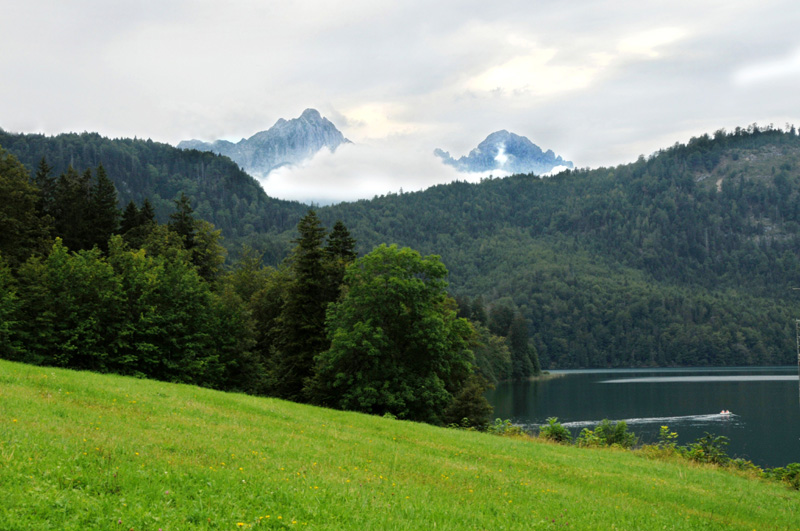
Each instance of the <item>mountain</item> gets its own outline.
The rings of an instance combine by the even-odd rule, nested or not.
[[[545,152],[527,138],[502,130],[491,134],[466,156],[455,159],[447,152],[437,148],[434,153],[437,157],[441,158],[443,163],[453,166],[460,172],[477,172],[500,171],[511,174],[518,173],[531,173],[539,175],[547,173],[560,166],[567,168],[573,168],[573,163],[562,159],[551,150]]]
[[[795,130],[752,127],[705,135],[617,167],[565,171],[548,179],[529,174],[436,186],[420,192],[394,194],[317,209],[319,217],[328,228],[341,219],[357,241],[360,255],[381,243],[396,243],[426,254],[439,254],[449,271],[450,292],[460,300],[462,312],[498,323],[503,308],[515,307],[524,315],[543,368],[777,365],[797,362],[794,321],[800,314],[800,292],[792,290],[800,278],[800,137]],[[264,262],[274,266],[290,253],[298,221],[308,206],[268,198],[257,182],[224,156],[177,148],[143,140],[110,140],[89,133],[49,137],[0,133],[0,145],[18,157],[32,173],[43,154],[58,174],[71,164],[80,171],[102,162],[124,200],[150,197],[163,222],[174,207],[173,200],[183,191],[191,198],[196,214],[219,227],[232,254],[244,243],[264,252]]]
[[[331,122],[314,109],[306,109],[298,118],[287,120],[281,118],[269,129],[255,134],[249,138],[243,139],[236,143],[220,140],[208,143],[197,140],[181,141],[177,147],[181,149],[208,151],[229,157],[250,174],[259,177],[265,177],[272,171],[282,166],[299,164],[311,158],[321,149],[326,148],[333,152],[342,144],[350,142]]]

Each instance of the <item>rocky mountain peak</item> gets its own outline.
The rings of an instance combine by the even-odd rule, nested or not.
[[[234,144],[226,141],[218,141],[208,143],[197,140],[182,141],[177,147],[184,149],[194,149],[213,152],[227,156],[236,162],[250,174],[259,177],[265,177],[273,170],[281,166],[299,164],[311,158],[324,147],[334,152],[342,143],[350,143],[336,127],[316,110],[308,108],[299,117],[287,120],[280,117],[271,128],[255,134]]]
[[[549,172],[558,166],[573,167],[573,163],[555,155],[553,151],[549,149],[545,152],[538,146],[525,137],[510,132],[506,130],[500,130],[492,133],[466,156],[455,159],[447,152],[440,149],[435,150],[433,154],[442,159],[443,163],[450,165],[462,172],[476,172],[499,171],[511,173],[526,173],[543,174]]]

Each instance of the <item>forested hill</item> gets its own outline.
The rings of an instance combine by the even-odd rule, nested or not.
[[[139,204],[148,197],[159,221],[166,222],[182,192],[190,197],[196,215],[221,229],[227,242],[233,246],[248,242],[265,250],[272,261],[278,261],[289,244],[285,242],[278,244],[273,234],[291,229],[308,208],[303,204],[268,197],[255,179],[243,171],[229,158],[206,152],[179,149],[166,144],[140,139],[108,139],[96,133],[72,133],[49,136],[34,134],[11,134],[0,129],[0,147],[15,155],[33,176],[43,156],[57,177],[71,166],[79,172],[102,165],[117,188],[121,209],[131,200]]]
[[[800,285],[800,143],[795,131],[753,128],[700,137],[623,166],[567,172],[552,178],[524,176],[439,186],[420,193],[402,194],[321,209],[320,216],[328,221],[341,218],[365,249],[383,240],[411,246],[425,253],[439,253],[451,271],[451,289],[455,294],[493,301],[509,296],[527,317],[544,367],[579,367],[677,365],[730,365],[792,363],[795,358],[794,318],[800,315],[798,296],[790,288]]]
[[[424,254],[440,254],[450,273],[450,287],[466,315],[517,306],[527,318],[543,368],[699,365],[791,364],[795,359],[794,318],[800,316],[800,285],[800,139],[795,131],[753,127],[706,135],[619,167],[569,171],[551,178],[520,175],[473,184],[458,182],[414,193],[396,194],[318,209],[319,218],[329,227],[340,218],[351,231],[362,254],[383,242],[410,246]],[[0,144],[33,170],[43,155],[58,173],[71,163],[78,171],[102,163],[124,200],[149,198],[164,217],[174,206],[172,202],[183,190],[191,199],[196,213],[223,230],[224,243],[235,249],[244,241],[266,251],[265,261],[274,265],[289,252],[296,224],[307,206],[268,198],[258,184],[226,158],[140,140],[108,140],[92,134],[49,136],[0,134]]]

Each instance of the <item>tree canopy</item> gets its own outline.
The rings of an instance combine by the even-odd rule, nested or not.
[[[424,257],[409,248],[381,245],[349,266],[345,274],[345,291],[341,300],[330,307],[326,321],[331,347],[318,356],[313,391],[320,403],[340,408],[436,423],[445,422],[444,414],[473,372],[473,355],[468,348],[474,332],[467,320],[457,317],[455,301],[446,295],[446,268],[437,256]]]

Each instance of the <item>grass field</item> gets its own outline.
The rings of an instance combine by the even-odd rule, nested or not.
[[[800,529],[800,494],[781,485],[689,463],[650,460],[627,451],[581,449],[321,409],[276,400],[216,392],[196,387],[0,362],[0,530],[79,529],[144,530],[227,529],[547,529]]]

